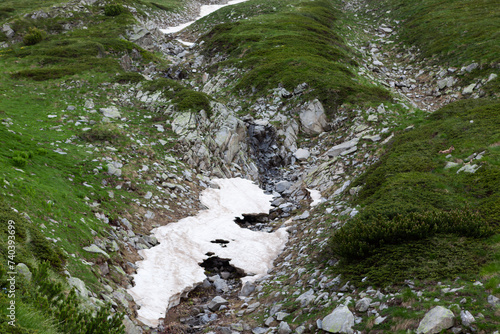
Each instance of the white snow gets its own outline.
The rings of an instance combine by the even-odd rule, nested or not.
[[[177,26],[171,27],[169,27],[165,29],[161,29],[159,30],[166,34],[179,32],[180,31],[192,24],[198,20],[214,12],[223,7],[230,5],[232,5],[244,2],[249,0],[231,0],[233,1],[229,1],[227,4],[213,5],[202,5],[200,8],[200,13],[198,17],[196,19]]]
[[[311,198],[313,201],[310,206],[312,207],[316,206],[320,204],[324,201],[324,198],[322,196],[320,191],[313,189],[306,189],[309,191]]]
[[[206,277],[203,268],[198,265],[208,258],[207,253],[212,252],[220,258],[231,259],[230,264],[243,270],[248,276],[242,279],[243,281],[254,280],[267,274],[275,259],[283,249],[288,238],[288,234],[284,228],[279,229],[273,233],[257,232],[239,227],[234,221],[235,217],[241,217],[241,213],[269,213],[272,196],[264,194],[260,188],[248,180],[236,178],[234,179],[217,179],[212,181],[221,189],[207,189],[202,192],[201,201],[208,209],[199,212],[197,216],[185,218],[177,222],[153,230],[155,236],[161,244],[150,249],[138,251],[144,260],[137,263],[138,271],[134,276],[135,286],[128,291],[141,307],[138,311],[138,319],[149,326],[156,327],[159,319],[165,315],[166,310],[178,304],[181,297],[203,282]],[[216,239],[222,239],[230,242],[224,247],[217,243],[210,243]]]

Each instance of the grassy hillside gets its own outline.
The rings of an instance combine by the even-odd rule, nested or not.
[[[143,159],[135,159],[123,169],[123,179],[107,173],[107,164],[134,153],[144,157],[165,156],[171,144],[149,148],[138,147],[136,140],[146,142],[157,140],[160,134],[152,126],[159,120],[152,117],[153,113],[131,103],[122,113],[125,121],[104,120],[99,108],[116,107],[122,109],[117,96],[129,89],[131,80],[134,84],[145,79],[142,75],[123,71],[119,58],[133,51],[138,55],[135,64],[139,69],[153,64],[161,69],[167,62],[123,38],[129,26],[135,22],[133,15],[121,4],[107,8],[102,2],[71,11],[62,16],[33,19],[23,14],[39,9],[47,11],[63,1],[4,1],[0,6],[0,25],[8,24],[16,34],[9,46],[0,49],[0,179],[0,221],[1,225],[0,262],[0,284],[4,293],[0,294],[0,333],[123,333],[121,320],[128,307],[114,305],[119,312],[112,316],[111,306],[97,299],[90,303],[73,292],[66,280],[67,275],[80,278],[97,297],[104,293],[102,276],[95,263],[109,262],[110,270],[106,284],[116,288],[123,284],[124,274],[121,268],[128,253],[112,246],[106,239],[114,233],[111,225],[118,225],[118,218],[132,214],[138,209],[132,201],[155,188],[140,180],[135,171]],[[9,286],[9,261],[26,264],[34,276],[30,281],[18,275],[16,282],[16,328],[8,325]],[[16,255],[10,258],[7,240],[8,221],[14,221],[16,228]],[[109,253],[110,259],[82,250],[97,239],[107,241],[103,247]],[[175,101],[188,109],[192,107],[191,90],[187,90]],[[160,10],[148,1],[138,7]],[[173,5],[179,1],[156,1],[163,5]],[[167,140],[171,132],[167,130],[161,137]],[[101,214],[108,220],[98,219],[95,214]]]
[[[331,241],[333,252],[351,261],[373,257],[385,262],[392,251],[397,259],[407,250],[415,255],[410,245],[436,239],[438,243],[427,256],[420,256],[403,267],[399,261],[389,264],[374,263],[357,265],[364,273],[376,267],[377,280],[400,280],[407,275],[421,278],[434,277],[433,271],[440,271],[436,276],[447,275],[451,276],[469,271],[477,273],[480,264],[485,262],[491,254],[482,238],[499,233],[500,218],[500,160],[500,103],[489,100],[459,101],[444,107],[427,118],[421,125],[398,136],[377,163],[370,167],[352,186],[362,186],[354,202],[363,209],[359,215],[336,233]],[[431,260],[449,252],[446,239],[441,240],[435,235],[453,235],[459,237],[481,238],[474,242],[480,248],[484,247],[483,251],[477,254],[471,248],[469,255],[475,259],[460,256],[455,260],[459,268],[442,267],[441,261],[432,268],[427,267],[428,263],[420,262],[424,259]],[[438,153],[450,147],[456,148],[450,154]],[[474,173],[460,171],[465,167],[473,167]],[[394,271],[393,265],[399,266],[398,270]],[[383,252],[384,256],[376,252]]]
[[[266,95],[269,90],[281,86],[292,92],[299,84],[306,83],[310,86],[306,97],[317,97],[332,112],[345,101],[360,103],[364,101],[380,102],[390,100],[390,95],[386,90],[367,82],[361,82],[355,76],[356,63],[350,50],[341,36],[337,34],[336,29],[339,11],[332,1],[292,1],[272,0],[274,1],[252,1],[235,9],[224,9],[219,13],[197,24],[202,27],[205,21],[211,20],[220,21],[219,17],[225,14],[231,17],[245,17],[245,20],[219,24],[201,39],[205,42],[204,48],[208,56],[223,55],[228,59],[211,68],[213,72],[225,67],[233,66],[243,70],[242,76],[234,87],[234,93],[238,93]]]
[[[480,66],[471,73],[464,73],[465,82],[472,82],[479,76],[487,77],[492,73],[497,73],[500,65],[500,14],[498,10],[499,2],[495,0],[482,0],[471,2],[467,0],[452,0],[448,1],[432,0],[416,1],[394,0],[373,1],[373,0],[366,1],[377,9],[378,16],[387,11],[389,16],[399,23],[396,30],[404,43],[408,46],[415,46],[420,49],[422,59],[427,57],[426,62],[430,60],[433,64],[445,67],[454,66],[460,68],[477,62]],[[500,79],[496,78],[485,87],[488,92],[497,94],[500,89]]]

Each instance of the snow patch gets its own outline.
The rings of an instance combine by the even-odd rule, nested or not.
[[[263,277],[273,265],[274,259],[282,252],[289,235],[283,227],[272,233],[254,231],[239,227],[234,221],[236,217],[242,218],[243,213],[248,214],[269,213],[272,196],[264,194],[260,188],[248,180],[235,178],[213,180],[221,189],[207,189],[202,192],[200,200],[208,209],[199,212],[197,216],[185,218],[175,223],[160,227],[152,231],[160,244],[150,249],[138,251],[144,260],[137,263],[138,271],[134,276],[135,286],[128,291],[140,307],[137,318],[148,326],[156,327],[167,309],[177,305],[181,297],[203,282],[206,277],[200,264],[209,257],[205,254],[210,252],[221,258],[230,259],[231,265],[242,270],[249,276],[242,278],[243,283]],[[230,241],[223,248],[221,244],[211,242],[217,239]]]
[[[320,191],[313,189],[306,189],[309,191],[311,198],[313,201],[310,206],[312,207],[316,206],[320,204],[324,201],[324,198],[322,196]]]
[[[196,19],[177,26],[171,27],[169,27],[165,29],[161,29],[159,30],[166,34],[175,33],[180,31],[192,24],[198,20],[214,12],[223,7],[230,5],[232,5],[244,2],[249,0],[233,0],[231,1],[230,1],[226,4],[214,5],[202,5],[200,8],[200,14]]]

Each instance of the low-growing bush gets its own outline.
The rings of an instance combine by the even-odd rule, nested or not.
[[[192,110],[193,111],[200,111],[203,109],[210,117],[211,112],[210,101],[208,95],[204,93],[195,91],[188,89],[183,89],[175,96],[174,102],[177,103],[177,107],[182,111]]]
[[[12,158],[12,159],[14,166],[21,168],[24,168],[27,164],[27,160],[24,158],[17,156],[16,156]]]
[[[124,134],[115,126],[111,124],[100,124],[95,126],[91,129],[85,132],[82,132],[79,137],[83,140],[90,142],[108,142],[114,144],[118,142],[122,141],[126,138]]]
[[[23,43],[26,45],[31,46],[29,45],[34,45],[42,41],[44,37],[44,32],[41,30],[37,28],[29,28],[29,32],[23,37]]]
[[[120,74],[116,76],[113,80],[113,81],[121,84],[130,83],[137,83],[141,82],[145,80],[144,76],[139,73],[135,72],[125,72],[127,73]]]
[[[368,220],[362,219],[355,219],[334,233],[330,241],[330,248],[334,254],[350,260],[366,258],[372,254],[374,250],[388,244],[396,245],[415,240],[421,240],[439,234],[453,234],[458,236],[473,237],[477,238],[491,235],[494,231],[482,218],[479,214],[469,209],[463,210],[419,212],[398,215],[391,219],[381,215]]]
[[[118,4],[109,4],[104,7],[104,14],[107,16],[117,16],[124,12],[124,8],[122,5]]]

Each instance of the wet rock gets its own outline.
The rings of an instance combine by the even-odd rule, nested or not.
[[[447,329],[453,326],[454,316],[452,312],[448,309],[444,307],[440,306],[436,306],[436,307],[427,312],[422,320],[419,325],[416,332],[418,334],[431,334],[440,333],[442,330]]]

